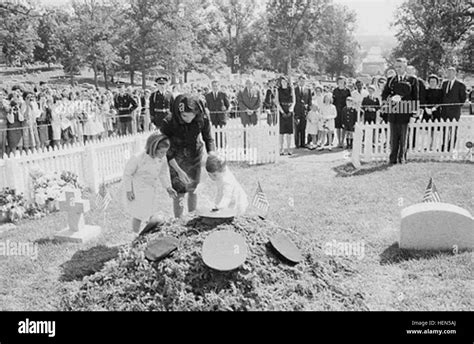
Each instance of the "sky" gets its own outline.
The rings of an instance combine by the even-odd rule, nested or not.
[[[389,35],[394,36],[393,29],[390,28],[390,24],[394,19],[396,9],[404,0],[333,0],[337,3],[343,4],[357,13],[357,26],[356,35]],[[69,4],[69,0],[40,0],[43,4],[64,5]],[[262,0],[254,0],[257,1],[264,1]]]
[[[394,36],[394,32],[393,28],[390,28],[390,23],[394,21],[397,7],[403,3],[403,0],[333,0],[337,3],[343,4],[357,13],[357,24],[356,35],[389,35]]]

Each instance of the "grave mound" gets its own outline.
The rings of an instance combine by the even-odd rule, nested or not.
[[[158,232],[148,234],[123,248],[118,258],[106,264],[103,270],[85,279],[81,284],[68,291],[62,299],[60,308],[64,310],[85,311],[246,311],[341,310],[367,310],[363,296],[341,286],[348,274],[356,273],[349,260],[326,256],[317,244],[310,240],[303,240],[301,236],[290,233],[270,221],[258,218],[240,217],[229,223],[212,226],[198,217],[185,224],[175,221],[162,224]],[[202,260],[202,247],[205,240],[210,234],[222,230],[231,230],[243,236],[248,246],[248,255],[244,264],[238,269],[228,272],[221,272],[210,269]],[[269,243],[270,239],[278,233],[285,233],[303,253],[303,260],[296,265],[283,261],[274,251]],[[179,247],[170,256],[157,262],[151,262],[144,257],[148,243],[165,236],[179,238]]]

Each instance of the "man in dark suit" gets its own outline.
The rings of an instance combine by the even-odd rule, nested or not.
[[[228,112],[230,109],[230,103],[226,94],[226,93],[219,91],[219,83],[216,79],[211,84],[212,88],[211,92],[210,92],[205,95],[206,105],[210,112],[210,117],[212,125],[217,126],[226,126],[228,117]]]
[[[150,119],[157,129],[161,129],[162,124],[164,119],[171,113],[171,109],[174,99],[172,94],[166,90],[168,79],[165,75],[156,79],[157,87],[157,91],[151,94],[149,102]]]
[[[453,67],[449,67],[447,71],[447,80],[443,82],[442,87],[443,94],[443,98],[442,103],[448,105],[442,107],[441,115],[442,119],[453,120],[459,121],[461,116],[461,112],[462,106],[466,101],[467,97],[465,84],[456,79],[457,70]],[[458,104],[456,105],[449,105],[451,104]]]
[[[295,88],[295,92],[296,102],[294,110],[295,116],[295,144],[296,148],[302,148],[306,146],[306,135],[307,115],[312,105],[312,93],[310,89],[305,88],[306,78],[305,76],[300,76],[299,79],[298,84]]]
[[[395,65],[396,75],[389,78],[385,87],[382,93],[382,99],[384,103],[388,102],[388,120],[391,131],[390,141],[391,145],[390,164],[394,164],[399,163],[404,164],[406,160],[408,125],[413,114],[418,112],[419,100],[417,83],[418,85],[418,80],[412,76],[406,75],[407,61],[405,58],[397,58]]]
[[[239,92],[237,97],[238,101],[238,106],[242,124],[243,126],[256,125],[258,124],[258,114],[262,106],[262,102],[260,92],[258,89],[256,89],[254,84],[250,79],[246,80],[246,85],[244,89]]]
[[[449,67],[447,71],[447,80],[443,82],[442,87],[443,96],[442,103],[444,105],[441,109],[441,118],[445,120],[452,121],[452,120],[459,121],[461,116],[462,104],[466,103],[467,96],[465,84],[456,79],[457,72],[454,67]],[[448,151],[456,146],[457,134],[457,128],[454,132],[449,128],[448,134],[442,136],[448,138],[443,142],[442,151],[446,149]]]

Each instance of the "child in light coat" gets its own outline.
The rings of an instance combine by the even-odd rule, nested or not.
[[[122,193],[122,199],[125,211],[133,218],[132,225],[133,231],[137,233],[140,229],[142,222],[149,220],[152,215],[156,214],[159,210],[158,202],[160,195],[159,183],[165,188],[170,197],[176,198],[178,193],[172,188],[168,161],[166,155],[171,143],[167,137],[159,133],[153,133],[147,140],[145,151],[138,155],[131,158],[126,165],[123,178]]]
[[[244,214],[249,204],[248,202],[247,195],[232,173],[227,167],[225,162],[215,155],[210,155],[207,160],[206,165],[206,169],[210,177],[217,185],[217,192],[214,209],[216,211],[225,209],[229,209],[235,212],[237,216]]]

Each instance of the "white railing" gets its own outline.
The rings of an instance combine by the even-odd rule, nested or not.
[[[467,142],[474,142],[474,116],[462,116],[459,122],[455,121],[418,122],[409,124],[408,140],[407,159],[419,159],[454,160],[461,160],[469,153],[469,149],[465,146]],[[360,162],[383,161],[388,160],[390,152],[390,128],[389,124],[373,124],[369,125],[357,123],[355,128],[353,149],[352,156],[352,162],[356,167],[360,167]]]
[[[101,183],[111,183],[121,179],[126,161],[133,155],[144,149],[146,140],[150,133],[141,133],[133,135],[105,139],[100,141],[93,141],[85,144],[79,143],[64,146],[60,148],[52,148],[18,152],[0,160],[0,188],[11,187],[24,194],[27,199],[33,199],[33,180],[30,174],[33,170],[38,169],[47,173],[69,171],[77,174],[80,183],[90,188],[93,193],[97,192]]]
[[[244,127],[241,123],[241,119],[230,119],[225,127],[212,127],[212,134],[215,140],[217,153],[227,161],[238,162],[245,162],[253,165],[260,164],[275,163],[279,157],[279,125],[270,125],[263,119],[259,121],[257,125]]]
[[[0,159],[0,188],[11,187],[24,194],[27,199],[33,199],[33,180],[31,176],[32,171],[38,169],[47,173],[69,171],[78,175],[79,182],[89,188],[96,193],[102,183],[111,183],[119,181],[122,177],[124,166],[129,158],[143,150],[150,132],[110,138],[104,140],[79,143],[53,148],[23,151],[18,151],[13,155]],[[230,120],[229,125],[223,128],[213,128],[212,133],[217,140],[216,144],[217,150],[227,161],[244,162],[251,164],[275,163],[279,157],[278,142],[278,127],[269,125],[262,122],[255,126],[243,127],[239,120]]]

